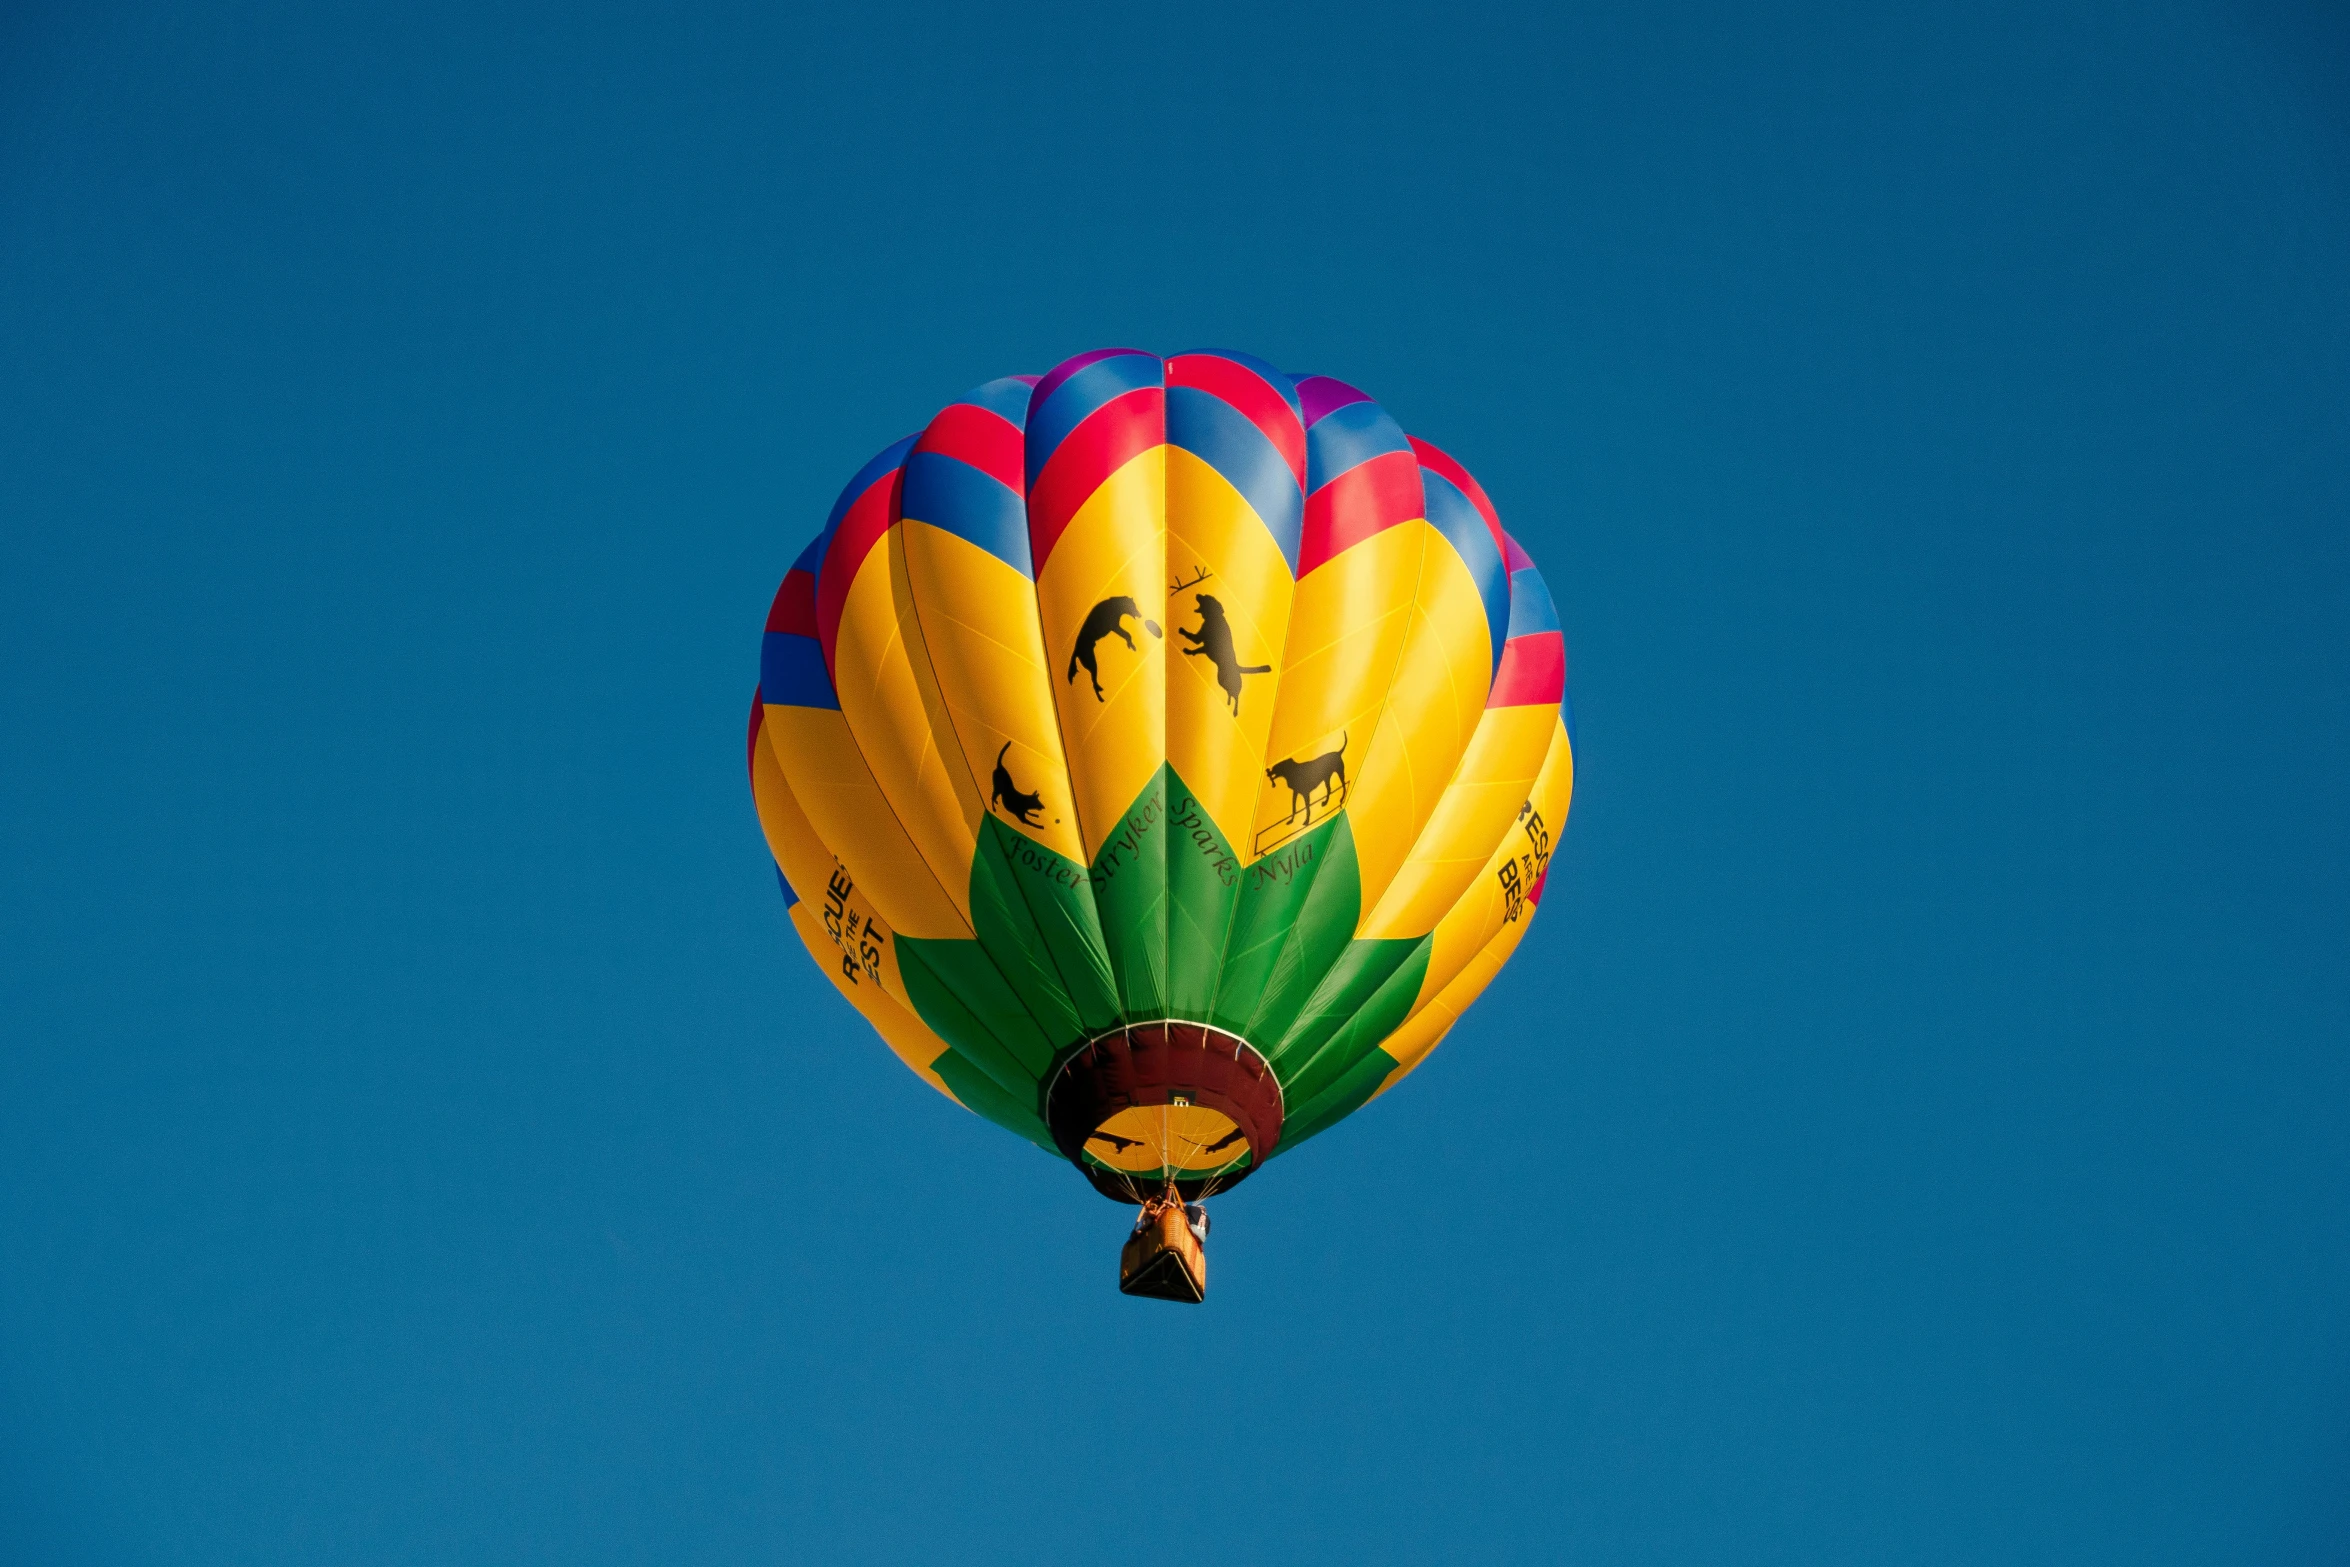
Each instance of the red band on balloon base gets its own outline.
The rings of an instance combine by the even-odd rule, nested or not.
[[[1216,1189],[1227,1189],[1263,1163],[1278,1143],[1284,1117],[1281,1089],[1265,1059],[1240,1036],[1202,1024],[1169,1021],[1132,1025],[1090,1040],[1071,1053],[1051,1080],[1046,1097],[1046,1119],[1057,1146],[1107,1197],[1134,1203],[1131,1185],[1116,1174],[1088,1164],[1081,1155],[1089,1136],[1106,1121],[1125,1109],[1183,1101],[1219,1111],[1233,1121],[1248,1143],[1248,1162],[1214,1179]],[[1207,1178],[1177,1180],[1185,1200],[1197,1200]]]

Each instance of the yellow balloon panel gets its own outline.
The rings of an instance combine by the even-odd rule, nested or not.
[[[832,951],[831,959],[853,983],[878,984],[900,1007],[912,1008],[899,967],[891,929],[854,878],[854,873],[825,846],[801,810],[770,748],[762,745],[755,748],[751,764],[754,798],[763,832],[778,865],[799,901],[793,913],[813,909]],[[826,953],[817,952],[820,963],[828,961]]]
[[[1548,755],[1525,804],[1455,906],[1436,925],[1428,966],[1414,1010],[1442,991],[1506,925],[1521,922],[1531,909],[1528,898],[1546,873],[1557,823],[1564,821],[1572,790],[1571,746],[1562,724],[1551,711],[1552,737]]]
[[[887,924],[902,935],[941,939],[970,938],[971,928],[961,908],[950,899],[877,785],[841,711],[772,705],[765,708],[763,734],[796,800],[820,839],[850,868]]]
[[[1245,856],[1253,860],[1277,849],[1310,818],[1318,821],[1345,805],[1387,698],[1411,624],[1411,608],[1418,590],[1427,525],[1416,520],[1386,529],[1308,574],[1295,590],[1266,755],[1268,775],[1260,785]]]
[[[989,781],[983,806],[1015,830],[1068,859],[1083,862],[1084,851],[1067,785],[1068,772],[1034,587],[1024,575],[989,552],[943,529],[910,518],[899,525],[908,581],[940,694],[971,777]]]
[[[791,794],[781,766],[762,731],[751,748],[750,773],[756,814],[773,858],[789,882],[796,897],[805,898],[836,861]]]
[[[1481,930],[1489,933],[1461,962],[1447,957],[1442,971],[1434,960],[1413,1012],[1379,1047],[1397,1063],[1370,1097],[1385,1093],[1424,1061],[1513,956],[1539,908],[1533,896],[1545,873],[1552,844],[1548,823],[1563,822],[1572,792],[1571,746],[1554,710],[1539,709],[1555,726],[1554,743],[1545,768],[1515,825],[1488,861],[1490,887],[1480,882],[1461,902],[1462,921],[1447,934],[1440,925],[1440,946],[1448,934],[1454,955]]]
[[[1486,869],[1495,848],[1534,789],[1558,722],[1556,710],[1547,706],[1527,705],[1484,709],[1466,752],[1399,872],[1362,923],[1361,935],[1372,939],[1425,935],[1461,898],[1479,872]]]
[[[1036,589],[1085,861],[1090,863],[1124,822],[1127,809],[1159,770],[1165,758],[1166,660],[1163,625],[1166,610],[1165,499],[1166,447],[1147,448],[1110,474],[1076,510],[1037,577]]]
[[[1394,879],[1442,798],[1483,715],[1493,655],[1483,602],[1459,556],[1431,527],[1409,524],[1423,539],[1422,559],[1396,672],[1348,801],[1365,912],[1372,912]]]
[[[1187,450],[1170,447],[1167,459],[1168,660],[1167,743],[1169,761],[1228,842],[1245,841],[1262,787],[1294,587],[1287,560],[1265,523],[1220,472]]]
[[[982,804],[960,749],[941,743],[954,732],[938,689],[903,565],[902,530],[893,526],[857,567],[842,608],[833,663],[834,683],[845,719],[881,793],[963,919],[967,922],[969,868]]]

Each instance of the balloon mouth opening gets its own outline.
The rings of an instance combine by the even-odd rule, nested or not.
[[[1204,1024],[1162,1021],[1124,1026],[1073,1046],[1048,1079],[1043,1110],[1056,1145],[1100,1192],[1114,1200],[1141,1206],[1158,1198],[1171,1186],[1188,1203],[1229,1188],[1252,1172],[1277,1147],[1283,1119],[1282,1091],[1267,1061],[1240,1036]]]

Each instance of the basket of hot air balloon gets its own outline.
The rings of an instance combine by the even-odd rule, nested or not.
[[[1323,376],[1292,377],[1245,354],[1101,351],[977,388],[861,469],[783,579],[767,622],[748,745],[753,794],[796,931],[829,978],[911,1069],[941,1093],[1075,1166],[1102,1193],[1144,1208],[1121,1275],[1128,1292],[1196,1300],[1205,1290],[1202,1203],[1349,1114],[1417,1067],[1516,948],[1539,902],[1574,780],[1561,633],[1544,583],[1473,476],[1352,387]]]

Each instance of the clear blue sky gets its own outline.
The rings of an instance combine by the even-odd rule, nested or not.
[[[0,1559],[31,1564],[1470,1563],[2320,1563],[2350,1556],[2350,31],[2319,4],[1487,10],[880,9],[123,6],[0,13]],[[769,593],[855,467],[968,385],[1106,344],[1233,346],[1359,383],[1479,473],[1560,600],[1583,765],[1542,921],[1499,985],[1412,1083],[1219,1203],[1211,1300],[1192,1312],[1113,1292],[1122,1209],[911,1080],[794,949],[743,781],[741,730]],[[1228,1418],[1213,1451],[1168,1450],[1154,1422],[1172,1404]],[[877,1167],[858,1150],[913,1124],[936,1162]]]

